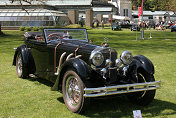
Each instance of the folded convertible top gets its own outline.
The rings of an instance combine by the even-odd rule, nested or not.
[[[24,34],[24,38],[25,40],[34,39],[35,41],[35,38],[39,36],[43,36],[43,32],[25,32]]]

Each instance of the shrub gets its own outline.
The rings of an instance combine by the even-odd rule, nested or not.
[[[104,27],[110,27],[112,25],[109,23],[105,24],[104,23]]]
[[[70,25],[64,27],[66,28],[81,28],[81,25],[77,24],[72,24]]]
[[[56,24],[54,28],[63,28],[63,26],[61,26],[58,24]]]
[[[39,31],[40,29],[41,31],[45,28],[43,27],[39,27]]]
[[[93,28],[91,27],[86,27],[87,30],[91,30]]]
[[[33,27],[34,32],[35,31],[39,31],[39,28],[37,27]]]
[[[27,27],[25,28],[27,31],[31,31],[32,29],[32,27]]]
[[[23,26],[19,28],[21,30],[19,31],[24,31],[25,30],[25,26],[24,28]]]

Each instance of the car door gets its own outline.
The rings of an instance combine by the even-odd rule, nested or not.
[[[46,71],[47,73],[48,65],[48,60],[49,58],[47,44],[46,45],[45,41],[31,40],[29,41],[31,42],[29,42],[32,53],[34,60],[36,68],[36,73],[39,77],[44,78],[46,78],[47,74]]]

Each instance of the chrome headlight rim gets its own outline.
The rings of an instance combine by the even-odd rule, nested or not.
[[[120,55],[120,59],[123,63],[123,64],[127,65],[131,64],[132,60],[133,60],[133,56],[131,52],[127,51],[126,51],[122,52],[122,54]]]
[[[102,65],[103,61],[104,61],[104,57],[102,53],[98,51],[94,51],[96,52],[92,52],[90,56],[91,65],[92,63],[94,66],[98,66]],[[98,57],[97,58],[97,56],[98,56]],[[98,59],[98,60],[97,61],[97,59]],[[99,62],[98,63],[98,61],[99,61]]]

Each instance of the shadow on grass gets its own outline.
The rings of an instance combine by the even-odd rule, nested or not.
[[[96,98],[92,98],[89,105],[86,109],[81,115],[88,117],[109,118],[116,117],[114,118],[129,117],[133,118],[133,110],[141,110],[143,118],[144,117],[148,117],[165,116],[163,115],[167,116],[176,114],[176,104],[166,101],[159,100],[155,99],[150,105],[146,106],[140,106],[130,103],[125,96],[121,96],[117,97],[111,97],[104,99]],[[62,97],[57,98],[58,101],[64,104],[64,101]],[[165,112],[165,110],[169,110],[169,112]]]
[[[51,87],[55,84],[53,83],[48,80],[37,77],[27,77],[29,78],[25,78],[28,80],[36,83],[37,84],[41,84],[45,85],[49,87]]]
[[[102,118],[107,117],[105,118],[120,117],[133,117],[133,115],[132,111],[135,110],[141,110],[143,118],[144,117],[151,117],[162,116],[166,115],[167,116],[176,114],[176,104],[167,101],[157,100],[158,99],[153,100],[153,102],[147,106],[140,106],[130,103],[127,98],[123,94],[121,97],[121,95],[117,97],[108,97],[104,99],[105,98],[94,98],[90,99],[90,103],[85,112],[82,113],[83,116],[90,117],[95,117]],[[28,80],[39,84],[43,84],[47,86],[52,87],[53,85],[53,83],[47,80],[40,78],[34,77],[30,77],[26,79]],[[60,103],[64,104],[64,101],[62,97],[58,97],[57,99]],[[166,112],[167,111],[169,112]]]
[[[176,114],[176,104],[170,102],[159,100],[154,100],[150,105],[146,106],[138,106],[129,102],[125,97],[116,97],[118,98],[104,99],[93,99],[88,107],[88,108],[83,115],[89,117],[97,117],[102,118],[107,117],[105,118],[118,117],[133,117],[133,115],[132,111],[135,110],[141,110],[143,118],[144,117],[152,117],[168,115],[172,115]],[[164,112],[165,110],[169,110],[171,112]]]
[[[62,103],[65,104],[63,98],[64,97],[58,97],[57,100]]]

